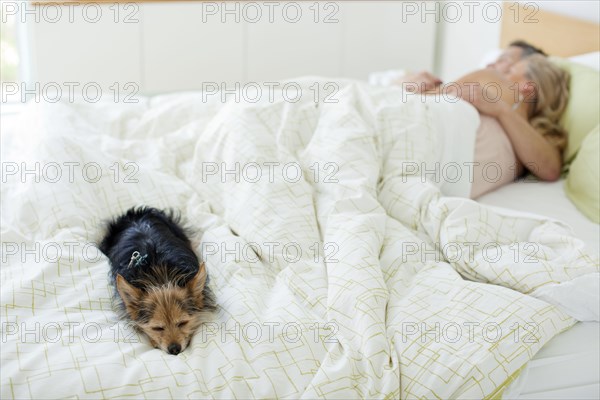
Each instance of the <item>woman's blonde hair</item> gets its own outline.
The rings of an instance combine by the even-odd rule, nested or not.
[[[543,56],[538,54],[534,54],[526,58],[527,62],[526,76],[535,83],[535,92],[534,103],[529,112],[529,119],[530,123],[537,131],[562,152],[566,148],[568,139],[567,132],[558,124],[559,120],[567,106],[569,98],[569,92],[570,74],[553,63]]]

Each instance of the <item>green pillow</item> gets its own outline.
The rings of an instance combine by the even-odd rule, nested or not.
[[[600,84],[600,75],[598,71],[592,68],[560,58],[552,57],[551,60],[571,74],[570,91],[570,96],[568,104],[564,113],[559,123],[568,133],[568,145],[564,154],[564,159],[566,164],[570,163],[579,149],[582,142],[591,130],[600,123],[600,94],[599,90]]]
[[[596,223],[600,223],[600,125],[598,125],[584,140],[575,158],[570,167],[570,171],[565,183],[565,190],[568,196],[577,207],[581,211],[589,218]]]

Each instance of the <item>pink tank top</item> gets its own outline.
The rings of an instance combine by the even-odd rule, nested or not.
[[[484,115],[480,115],[480,125],[477,131],[476,138],[474,158],[473,179],[470,198],[476,198],[511,182],[521,175],[523,171],[523,166],[517,158],[509,138],[504,131],[500,123],[495,118]]]

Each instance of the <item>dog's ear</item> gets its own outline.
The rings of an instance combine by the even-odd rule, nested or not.
[[[204,262],[199,266],[198,271],[194,277],[186,284],[186,288],[191,291],[194,295],[196,297],[200,296],[202,293],[206,282],[207,276],[206,268]]]
[[[142,294],[141,290],[128,283],[122,275],[117,274],[116,280],[116,284],[117,290],[125,305],[127,312],[135,319],[139,309],[138,304]]]

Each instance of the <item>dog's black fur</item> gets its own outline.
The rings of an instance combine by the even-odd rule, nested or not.
[[[198,272],[199,260],[193,250],[185,228],[181,226],[180,219],[173,211],[166,212],[155,208],[143,206],[136,208],[131,208],[124,214],[109,222],[106,233],[99,246],[100,250],[109,258],[111,266],[111,278],[114,284],[117,274],[122,275],[131,284],[143,290],[143,283],[148,279],[156,281],[157,277],[147,275],[152,272],[147,267],[155,265],[167,265],[174,276],[180,277],[177,283],[181,287]],[[129,267],[132,255],[134,251],[147,256],[135,269]]]

